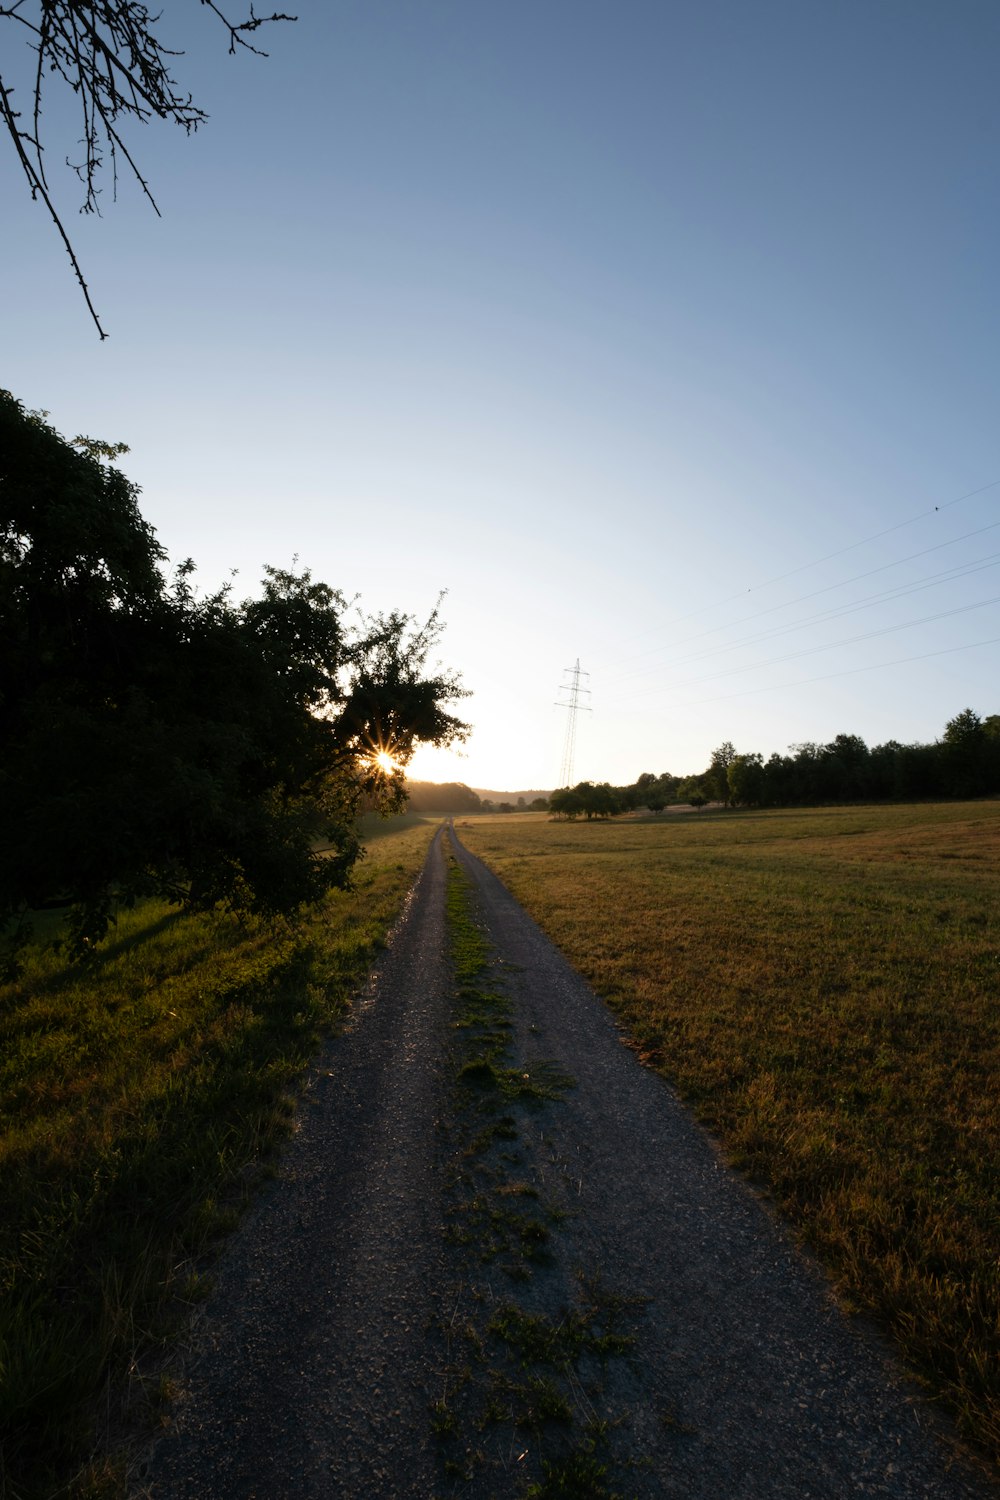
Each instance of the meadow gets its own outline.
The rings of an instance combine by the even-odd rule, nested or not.
[[[206,1253],[234,1223],[291,1122],[298,1079],[369,969],[424,859],[435,824],[409,818],[364,830],[369,852],[355,872],[355,890],[334,895],[294,925],[244,922],[148,903],[120,914],[114,933],[87,968],[68,966],[58,948],[58,917],[43,918],[20,980],[0,988],[0,1491],[13,1500],[55,1496],[93,1497],[120,1494],[127,1473],[127,1433],[153,1423],[172,1391],[160,1354],[207,1290]]]
[[[607,822],[563,822],[518,815],[455,820],[462,840],[491,866],[577,968],[611,1004],[636,1051],[671,1082],[716,1135],[729,1159],[760,1187],[827,1267],[845,1304],[879,1319],[934,1397],[956,1418],[961,1432],[996,1461],[1000,1446],[1000,802],[791,811],[713,811]]]

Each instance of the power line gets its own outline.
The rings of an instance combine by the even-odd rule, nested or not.
[[[703,680],[711,680],[764,666],[771,666],[847,645],[855,644],[883,636],[970,612],[1000,602],[1000,595],[991,598],[897,624],[862,633],[855,636],[789,653],[783,656],[747,666],[729,668]]]
[[[898,531],[1000,486],[1000,478],[945,502],[938,504],[878,532],[749,587],[675,618],[661,629],[669,629],[705,613],[709,610],[721,608],[733,601],[772,586]],[[607,648],[599,654],[604,657],[618,653],[631,642],[659,633],[661,628],[640,630],[623,640],[617,647]]]
[[[754,645],[796,632],[809,625],[822,624],[874,607],[879,604],[892,602],[957,580],[997,566],[1000,554],[995,554],[976,563],[945,570],[917,583],[899,586],[851,603],[826,610],[805,618],[723,646],[714,647],[679,660],[676,664],[692,661],[699,661],[735,650],[745,645]]]
[[[759,644],[797,631],[807,626],[826,623],[874,607],[879,604],[892,602],[957,580],[997,566],[1000,561],[1000,553],[995,553],[984,559],[940,571],[912,584],[902,585],[792,622],[727,644],[713,647],[674,659],[670,664],[671,669],[692,662],[698,662],[748,646]],[[622,682],[647,675],[650,669],[646,668],[638,672],[626,674],[615,681]],[[623,701],[621,696],[608,700],[613,703]],[[636,696],[638,689],[624,696]]]
[[[786,691],[815,683],[922,661],[946,655],[1000,643],[1000,637],[996,637],[886,662],[873,664],[821,675],[791,683],[779,684],[701,699],[691,700],[679,706],[690,707],[774,691]]]
[[[855,636],[811,647],[769,660],[726,669],[701,679],[707,681],[775,665],[846,645],[855,644],[888,634],[949,618],[1000,602],[1000,595],[988,599],[898,624],[863,633]],[[660,691],[671,691],[684,684],[671,683],[660,685]],[[645,696],[651,689],[644,689],[615,702],[628,701],[629,697]]]
[[[826,585],[809,593],[753,613],[722,625],[716,625],[695,635],[684,638],[673,645],[684,645],[705,639],[706,637],[779,611],[787,609],[873,576],[918,559],[996,529],[1000,526],[1000,521],[984,527],[979,528],[928,548],[921,549],[916,552],[832,584]],[[611,685],[645,675],[655,668],[649,667],[642,667],[609,680]],[[763,638],[758,636],[742,637],[729,646],[716,648],[720,650],[734,649],[741,644],[752,644],[755,640]],[[660,646],[642,654],[647,657],[660,656],[671,650],[672,646],[664,647]],[[789,627],[781,627],[775,634],[781,633],[785,630],[798,628],[798,623],[811,623],[809,619],[799,622],[793,622]],[[680,660],[693,660],[697,657],[687,657]],[[929,575],[933,578],[941,575]]]

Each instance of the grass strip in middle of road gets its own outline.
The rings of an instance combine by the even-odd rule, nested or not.
[[[540,1124],[548,1107],[564,1098],[575,1082],[557,1063],[521,1057],[512,1004],[501,962],[477,924],[473,890],[455,857],[448,853],[447,918],[455,981],[453,1019],[453,1111],[444,1133],[449,1189],[445,1234],[455,1257],[455,1278],[443,1331],[448,1352],[442,1394],[431,1415],[440,1446],[444,1493],[456,1493],[474,1479],[494,1473],[509,1486],[512,1463],[518,1494],[537,1500],[572,1494],[580,1500],[613,1500],[604,1445],[608,1423],[601,1410],[602,1373],[609,1359],[627,1353],[633,1341],[626,1327],[630,1304],[608,1293],[598,1280],[568,1273],[560,1253],[559,1228],[565,1217],[550,1189]]]

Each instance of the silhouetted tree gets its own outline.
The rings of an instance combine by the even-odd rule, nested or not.
[[[362,801],[394,811],[406,800],[402,773],[383,773],[376,756],[383,749],[402,767],[419,741],[444,745],[467,731],[443,706],[462,694],[457,678],[425,668],[441,629],[436,611],[423,626],[396,612],[349,626],[345,597],[308,574],[267,568],[260,596],[236,604],[226,589],[199,600],[186,563],[168,587],[159,571],[164,555],[138,508],[136,487],[104,459],[121,451],[83,438],[70,445],[38,414],[27,413],[8,393],[0,392],[0,883],[0,922],[55,898],[71,904],[74,941],[81,951],[105,933],[115,902],[153,891],[192,906],[222,905],[235,910],[284,913],[347,881],[360,851],[355,818]]]
[[[942,753],[947,779],[955,794],[961,796],[975,796],[986,790],[989,744],[987,734],[980,716],[969,707],[946,724],[943,738]]]

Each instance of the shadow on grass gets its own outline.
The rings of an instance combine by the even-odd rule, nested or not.
[[[181,906],[94,950],[78,963],[67,960],[63,968],[52,974],[31,976],[30,987],[34,994],[56,994],[79,983],[82,978],[100,974],[110,963],[169,929],[188,913]],[[35,913],[31,914],[34,927],[33,943],[52,949],[58,941],[65,920],[63,915],[47,910],[37,914],[43,921],[35,923]]]

